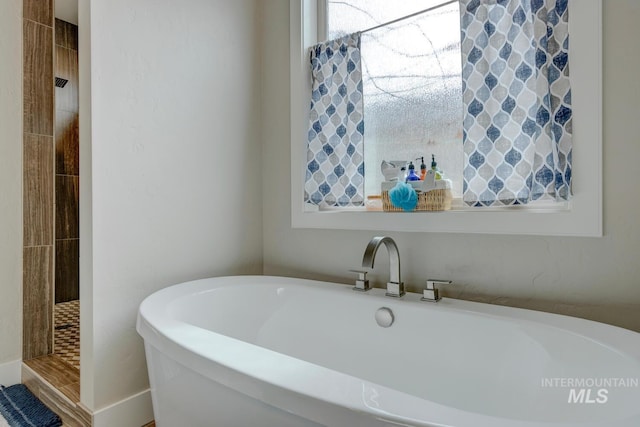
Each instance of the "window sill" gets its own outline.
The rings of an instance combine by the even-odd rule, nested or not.
[[[480,208],[470,207],[464,204],[461,198],[454,198],[451,207],[447,212],[476,212],[480,210],[484,212],[509,212],[511,211],[544,213],[563,212],[571,211],[571,202],[562,202],[540,201],[524,206],[509,206],[487,207]],[[365,207],[320,207],[305,203],[304,212],[311,213],[352,213],[356,212],[379,213],[393,213],[391,212],[385,212],[379,209],[368,209]],[[443,213],[443,211],[432,211],[426,212],[413,211],[409,212],[399,212],[403,214],[424,214]]]
[[[588,217],[578,214],[576,205],[580,206],[581,202],[574,200],[554,207],[544,206],[533,208],[512,208],[508,207],[492,208],[474,208],[460,207],[447,211],[425,212],[398,212],[368,211],[364,208],[351,208],[292,212],[292,224],[294,228],[332,229],[384,231],[486,234],[600,237],[602,233],[599,215]]]

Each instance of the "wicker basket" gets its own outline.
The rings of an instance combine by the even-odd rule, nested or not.
[[[451,189],[436,189],[425,193],[423,192],[418,192],[418,202],[414,211],[445,211],[451,209],[452,197]],[[390,200],[388,191],[382,191],[383,210],[386,212],[405,212],[403,209],[393,206]]]

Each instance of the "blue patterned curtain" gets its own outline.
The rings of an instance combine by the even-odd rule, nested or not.
[[[360,33],[316,45],[311,50],[312,91],[308,138],[307,164],[305,186],[305,201],[319,206],[362,206],[364,202],[364,161],[363,146],[364,124],[363,113],[364,109],[360,44]]]
[[[568,0],[461,0],[461,16],[463,71],[464,133],[463,137],[465,158],[464,179],[464,201],[471,206],[517,205],[540,199],[568,200],[571,194],[572,118],[569,67]]]

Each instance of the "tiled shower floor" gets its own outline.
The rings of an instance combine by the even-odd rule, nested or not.
[[[56,304],[54,308],[54,354],[58,356],[63,360],[76,368],[80,369],[80,344],[79,321],[79,300]]]

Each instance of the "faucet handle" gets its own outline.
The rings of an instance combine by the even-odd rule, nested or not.
[[[355,285],[352,290],[361,291],[368,291],[372,288],[370,288],[369,280],[367,278],[366,280],[367,271],[359,270],[348,270],[351,272],[358,274],[358,279],[356,279]]]
[[[445,285],[452,284],[452,281],[448,280],[428,279],[426,289],[423,290],[423,297],[420,299],[423,301],[434,302],[438,302],[441,298],[437,286],[441,285]]]

